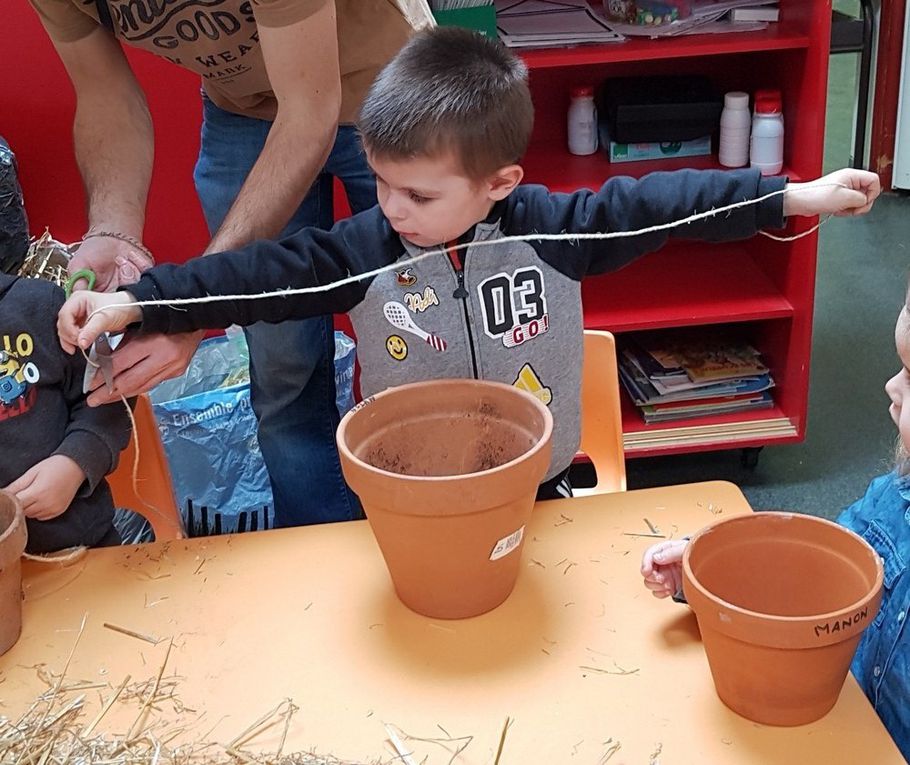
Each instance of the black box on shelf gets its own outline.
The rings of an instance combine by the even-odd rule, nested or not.
[[[633,77],[609,79],[603,83],[598,92],[598,109],[602,119],[606,120],[611,139],[619,143],[665,142],[688,141],[712,134],[718,127],[723,101],[707,78],[694,76],[662,76],[658,77]]]

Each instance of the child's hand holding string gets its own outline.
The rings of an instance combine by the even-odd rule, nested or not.
[[[849,216],[863,215],[868,212],[881,192],[881,187],[878,175],[868,171],[848,168],[833,172],[814,181],[803,183],[788,183],[784,194],[783,211],[785,216],[799,215],[806,216],[824,215]]]
[[[105,332],[118,332],[126,329],[131,324],[142,320],[141,308],[131,305],[136,301],[128,292],[101,293],[81,291],[73,294],[63,305],[58,315],[57,328],[61,346],[67,353],[72,354],[78,349],[88,349],[98,336]]]

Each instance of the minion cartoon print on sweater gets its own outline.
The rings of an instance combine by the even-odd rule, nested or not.
[[[15,336],[3,335],[0,345],[0,419],[7,419],[23,414],[33,406],[36,395],[35,384],[40,380],[40,373],[36,365],[29,359],[34,349],[33,338],[27,333],[20,333]]]

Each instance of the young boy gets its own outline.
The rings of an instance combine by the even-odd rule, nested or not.
[[[113,469],[130,436],[130,421],[121,403],[91,409],[86,404],[82,388],[86,360],[80,352],[70,357],[59,352],[54,320],[64,301],[63,290],[48,282],[15,277],[0,272],[0,428],[4,450],[0,465],[0,486],[18,497],[25,513],[28,533],[27,552],[43,553],[78,545],[97,546],[119,544],[120,540],[113,526],[113,499],[104,477]]]
[[[845,169],[823,180],[852,188],[787,183],[786,178],[762,178],[757,171],[656,173],[643,179],[614,178],[595,193],[551,194],[542,186],[518,186],[524,173],[519,163],[531,134],[533,111],[524,64],[501,44],[463,29],[439,28],[416,35],[377,78],[362,108],[359,126],[368,160],[376,174],[379,206],[337,224],[330,232],[306,229],[278,242],[258,242],[238,251],[208,256],[179,267],[165,265],[149,270],[127,293],[77,296],[63,308],[58,326],[65,350],[83,347],[99,333],[142,321],[142,331],[170,333],[349,311],[358,339],[363,395],[416,380],[461,377],[485,378],[532,388],[548,403],[554,416],[553,457],[540,498],[567,494],[563,482],[579,442],[579,403],[583,333],[580,282],[586,275],[612,271],[663,245],[669,235],[715,241],[748,238],[764,227],[781,228],[787,215],[860,214],[868,210],[879,190],[877,175]],[[663,232],[605,241],[572,240],[513,242],[454,251],[450,245],[491,241],[510,235],[636,230],[787,188],[787,193],[735,211]],[[183,310],[135,307],[96,314],[80,333],[79,328],[97,307],[143,300],[261,292],[322,285],[399,262],[402,267],[347,285],[297,297],[195,304]],[[449,249],[413,264],[408,259],[443,246]]]

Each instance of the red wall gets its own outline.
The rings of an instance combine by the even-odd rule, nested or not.
[[[3,26],[7,31],[0,52],[0,134],[6,138],[17,157],[31,232],[38,235],[47,227],[60,241],[76,241],[85,231],[84,196],[72,149],[71,126],[75,100],[68,78],[28,0],[3,0]],[[192,185],[192,171],[198,149],[201,109],[198,77],[145,53],[128,51],[128,56],[147,96],[155,127],[156,157],[145,232],[145,241],[159,261],[183,261],[203,250],[208,238],[203,217]]]

